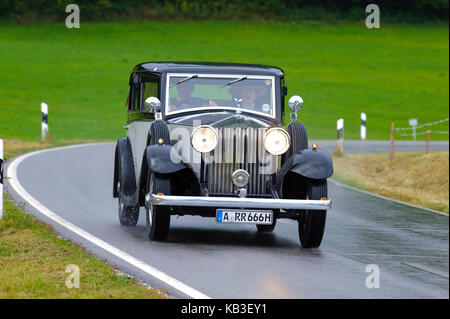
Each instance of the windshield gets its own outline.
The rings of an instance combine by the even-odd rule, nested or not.
[[[275,117],[274,104],[274,78],[270,76],[221,75],[181,74],[168,74],[168,81],[166,109],[167,114],[196,110],[201,110],[206,108],[240,110],[250,112],[262,113],[267,116]]]

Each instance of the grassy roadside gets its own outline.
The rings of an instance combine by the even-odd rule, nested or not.
[[[396,153],[391,164],[388,153],[361,154],[346,154],[342,156],[333,156],[333,161],[335,172],[333,176],[338,181],[379,194],[444,212],[449,212],[449,151],[440,151],[427,154],[423,153]]]
[[[167,298],[166,293],[161,290],[151,289],[136,280],[116,270],[105,262],[100,260],[76,244],[57,236],[50,226],[35,219],[32,215],[25,213],[23,208],[18,205],[5,193],[4,210],[4,215],[0,223],[0,299],[6,298],[11,299],[24,298],[28,299],[41,298],[90,298],[94,299],[109,298],[127,298],[154,299]],[[84,141],[33,143],[5,140],[5,149],[7,157],[11,157],[27,151],[84,142]],[[80,288],[67,288],[66,281],[71,272],[66,272],[67,265],[75,265],[79,267],[80,279]]]

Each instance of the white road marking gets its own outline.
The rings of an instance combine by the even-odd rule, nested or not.
[[[8,167],[7,171],[8,181],[9,184],[26,202],[47,217],[78,235],[119,258],[137,268],[165,283],[188,296],[195,299],[211,299],[211,298],[183,283],[162,272],[155,268],[115,247],[96,237],[62,218],[35,199],[23,188],[18,179],[17,174],[17,167],[26,159],[35,155],[56,150],[74,148],[87,146],[88,144],[69,146],[47,150],[37,151],[23,155],[14,160]]]
[[[449,279],[449,273],[447,272],[442,271],[434,269],[424,265],[416,263],[409,263],[403,262],[403,264],[405,264],[414,268],[422,270],[439,276]]]
[[[406,202],[392,198],[376,194],[369,191],[364,190],[344,184],[335,180],[331,178],[328,178],[328,180],[338,186],[343,187],[362,193],[375,197],[383,199],[389,201],[412,207],[422,210],[423,210],[435,213],[449,217],[449,214],[439,211],[428,208],[414,204]]]

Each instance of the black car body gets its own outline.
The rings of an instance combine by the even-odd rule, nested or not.
[[[116,146],[113,188],[113,196],[118,198],[119,219],[122,225],[136,225],[140,206],[146,209],[148,231],[150,240],[165,240],[169,232],[171,215],[197,215],[216,218],[217,223],[254,223],[259,231],[273,231],[278,218],[290,218],[298,221],[300,239],[303,247],[318,247],[322,241],[327,210],[332,207],[327,195],[327,178],[333,174],[332,160],[328,153],[314,145],[309,149],[306,131],[303,125],[295,121],[304,101],[298,96],[291,97],[289,104],[291,109],[290,122],[284,129],[282,124],[287,122],[284,109],[287,90],[284,80],[284,73],[280,68],[264,65],[213,63],[151,62],[137,65],[130,75],[130,88],[127,104],[128,109],[127,136],[119,139]]]

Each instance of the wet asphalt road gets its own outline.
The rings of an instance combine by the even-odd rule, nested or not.
[[[323,242],[319,249],[300,249],[296,221],[280,220],[273,234],[258,234],[253,225],[217,225],[213,219],[188,216],[173,218],[167,243],[148,242],[145,231],[145,214],[142,208],[138,227],[120,227],[117,215],[117,200],[112,198],[112,184],[114,144],[98,144],[41,153],[25,159],[18,168],[18,178],[23,187],[35,198],[58,215],[88,232],[212,298],[449,298],[449,231],[448,217],[376,198],[329,183],[329,194],[333,201],[333,209],[328,213],[326,230]],[[175,297],[186,298],[183,294],[49,220],[34,209],[28,209],[43,220],[51,223],[60,234],[82,244],[101,258],[157,288],[165,288]],[[366,288],[367,273],[366,266],[376,264],[380,271],[380,288]],[[18,202],[22,199],[7,185],[7,190]]]

